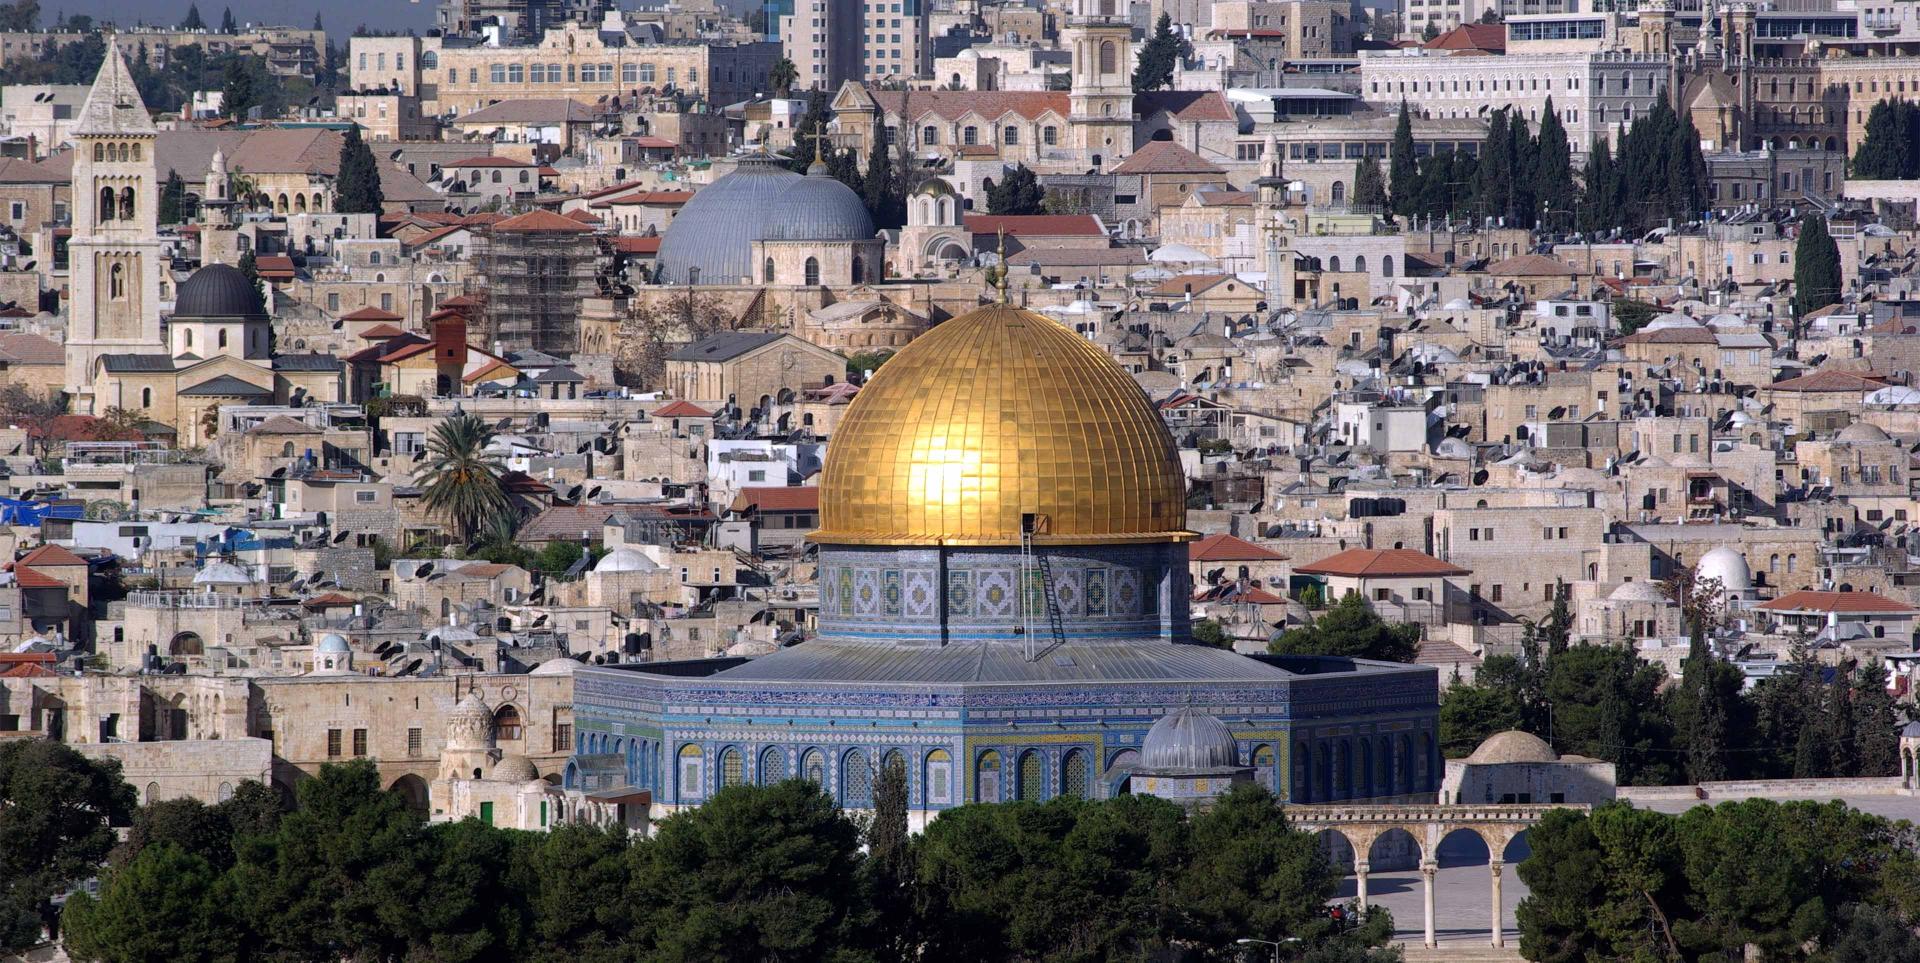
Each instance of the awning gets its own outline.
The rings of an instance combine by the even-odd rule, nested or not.
[[[592,801],[609,804],[651,805],[651,790],[630,786],[613,789],[603,790],[586,794],[586,798]]]

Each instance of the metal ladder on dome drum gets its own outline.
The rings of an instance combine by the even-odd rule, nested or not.
[[[1022,631],[1025,660],[1036,663],[1046,652],[1064,642],[1064,623],[1055,593],[1050,560],[1045,554],[1036,555],[1033,550],[1033,537],[1040,524],[1033,513],[1022,515],[1021,538],[1021,583],[1019,588],[1022,616]],[[1051,640],[1045,649],[1036,649],[1033,621],[1032,598],[1035,576],[1038,575],[1039,588],[1051,636]]]

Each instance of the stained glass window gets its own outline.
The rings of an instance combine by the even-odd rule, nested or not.
[[[729,748],[723,752],[721,764],[721,787],[739,785],[744,782],[744,763],[742,755],[737,749]]]
[[[824,786],[825,782],[824,755],[818,750],[809,750],[803,758],[802,767],[805,778],[819,785]]]
[[[769,785],[784,780],[787,775],[786,757],[783,751],[777,748],[769,748],[762,753],[758,775],[760,784]]]
[[[1045,779],[1044,764],[1039,751],[1030,750],[1020,757],[1018,794],[1020,799],[1030,801],[1042,801],[1045,796]]]
[[[873,771],[870,760],[862,750],[854,749],[847,753],[843,761],[843,805],[849,808],[868,808],[872,805]]]
[[[1064,760],[1062,773],[1063,778],[1061,791],[1062,795],[1081,797],[1087,796],[1088,767],[1086,754],[1079,749],[1069,750]]]

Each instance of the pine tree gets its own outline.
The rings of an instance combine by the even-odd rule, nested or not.
[[[1417,213],[1418,194],[1420,182],[1408,103],[1402,100],[1390,151],[1390,187],[1393,212],[1399,216],[1412,217]]]
[[[192,31],[205,29],[206,25],[196,4],[190,4],[188,11],[180,26],[182,30]]]
[[[1698,132],[1690,121],[1681,124],[1676,120],[1669,141],[1669,151],[1666,165],[1669,179],[1666,179],[1668,216],[1680,222],[1690,221],[1698,217],[1704,204],[1704,192],[1701,187],[1704,176],[1704,161],[1701,157]]]
[[[322,21],[322,17],[320,11],[316,10],[311,29],[315,31],[323,31],[324,29]]]
[[[1507,150],[1510,175],[1507,199],[1507,216],[1509,226],[1532,227],[1538,215],[1534,197],[1535,146],[1526,121],[1516,109],[1509,121]]]
[[[1172,84],[1175,70],[1187,44],[1173,31],[1169,13],[1162,13],[1151,36],[1141,48],[1132,80],[1133,90],[1137,93],[1164,89]]]
[[[1512,182],[1516,175],[1512,169],[1513,155],[1509,125],[1509,109],[1502,108],[1492,112],[1489,118],[1488,129],[1480,151],[1481,159],[1476,188],[1478,197],[1487,216],[1501,218],[1507,216],[1512,196]]]
[[[1536,143],[1533,177],[1534,193],[1546,222],[1540,226],[1549,231],[1558,226],[1564,229],[1572,226],[1571,216],[1574,212],[1574,191],[1570,147],[1565,129],[1554,108],[1553,100],[1550,96],[1546,102]]]
[[[1728,779],[1728,712],[1722,700],[1713,657],[1706,644],[1706,619],[1697,612],[1691,620],[1689,656],[1683,668],[1682,689],[1691,706],[1690,719],[1685,720],[1688,779],[1694,783]]]
[[[342,142],[336,186],[335,209],[337,213],[382,213],[384,200],[378,174],[378,167],[370,149],[361,138],[357,126],[348,128]]]
[[[993,186],[988,194],[988,208],[990,213],[997,215],[1030,215],[1044,213],[1045,191],[1038,183],[1034,173],[1023,164],[1017,167],[998,184]]]
[[[228,61],[225,71],[221,109],[224,115],[237,121],[245,120],[250,109],[259,105],[260,93],[249,58],[235,57]]]
[[[220,30],[222,34],[231,35],[237,33],[237,26],[230,7],[224,10]]]
[[[1852,776],[1858,772],[1858,751],[1855,743],[1857,733],[1851,681],[1846,670],[1836,669],[1834,681],[1826,687],[1822,738],[1829,748],[1828,770],[1824,775],[1836,777]]]
[[[1898,720],[1895,714],[1893,698],[1887,693],[1887,671],[1882,663],[1871,661],[1859,670],[1854,679],[1853,715],[1857,749],[1855,776],[1879,777],[1899,774]]]
[[[1809,213],[1802,218],[1794,253],[1794,276],[1793,307],[1796,318],[1804,318],[1808,313],[1839,301],[1841,294],[1841,274],[1838,247],[1828,232],[1824,217],[1816,213]]]
[[[1352,202],[1356,209],[1365,210],[1385,211],[1388,203],[1387,189],[1377,158],[1369,156],[1357,162],[1354,175]]]

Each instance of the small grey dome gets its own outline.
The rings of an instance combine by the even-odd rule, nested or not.
[[[572,658],[563,656],[547,660],[531,671],[529,675],[541,676],[570,675],[580,667],[581,663]]]
[[[317,647],[317,651],[321,653],[336,654],[350,653],[351,649],[347,639],[338,634],[330,633],[322,637]]]
[[[211,264],[197,270],[177,288],[174,317],[182,319],[199,318],[239,318],[266,319],[258,290],[238,268],[224,264]]]
[[[634,549],[622,547],[614,550],[597,562],[592,570],[596,573],[643,572],[657,571],[662,567],[646,555]]]
[[[1661,587],[1650,581],[1632,581],[1624,583],[1611,592],[1608,597],[1609,601],[1626,602],[1640,602],[1664,604],[1670,604],[1671,599]]]
[[[664,281],[677,284],[697,283],[737,284],[745,277],[761,278],[759,266],[751,263],[751,243],[756,240],[806,240],[839,241],[872,239],[877,233],[863,201],[853,190],[829,176],[804,176],[787,169],[776,156],[756,155],[740,159],[737,169],[696,192],[669,225],[656,258]]]
[[[1548,763],[1557,761],[1559,757],[1546,742],[1531,734],[1517,730],[1507,730],[1488,737],[1468,758],[1468,762],[1480,764],[1535,763]]]
[[[234,564],[220,561],[214,561],[207,564],[192,580],[194,585],[250,585],[255,581],[246,570]]]
[[[1141,765],[1148,770],[1185,770],[1235,768],[1240,766],[1237,742],[1228,727],[1217,718],[1188,708],[1182,708],[1156,721],[1147,734],[1142,746]]]
[[[1876,425],[1865,421],[1856,421],[1837,433],[1836,440],[1843,442],[1862,444],[1878,444],[1890,441],[1890,436],[1882,429]]]
[[[1753,587],[1751,570],[1743,555],[1737,550],[1728,546],[1720,546],[1706,553],[1696,567],[1696,577],[1702,580],[1718,578],[1722,592],[1747,591]]]

